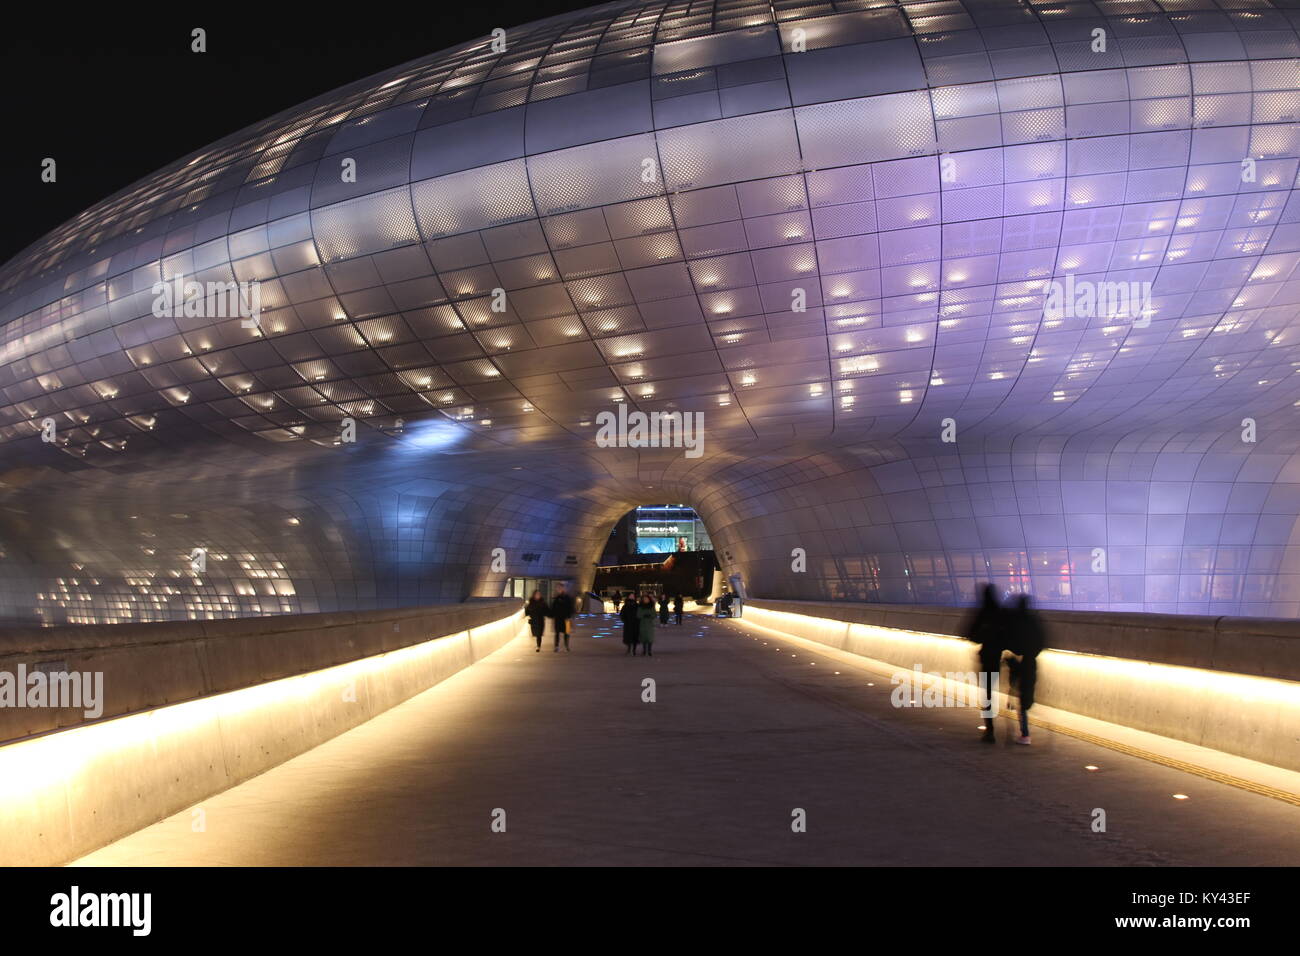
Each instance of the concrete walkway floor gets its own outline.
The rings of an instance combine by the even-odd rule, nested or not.
[[[1300,862],[1300,808],[1062,735],[1036,731],[1032,747],[1014,746],[1011,721],[999,720],[999,744],[980,744],[977,713],[963,709],[894,709],[889,682],[868,669],[701,615],[658,630],[654,658],[625,656],[615,616],[582,617],[569,654],[522,639],[388,713],[264,774],[201,803],[204,830],[197,832],[189,809],[77,861],[83,865],[817,865],[1294,865]],[[1092,832],[1095,808],[1106,811],[1106,833]],[[806,832],[791,831],[796,808],[806,813]],[[645,678],[655,681],[655,703],[642,701]],[[504,810],[506,832],[492,832],[494,811]]]

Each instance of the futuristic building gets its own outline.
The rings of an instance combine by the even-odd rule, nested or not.
[[[226,137],[96,205],[29,248],[0,271],[0,620],[103,623],[400,607],[500,595],[509,576],[570,577],[583,585],[615,520],[637,504],[687,502],[703,517],[723,567],[759,597],[962,604],[984,579],[1034,593],[1043,607],[1274,616],[1300,612],[1300,37],[1300,10],[1283,0],[687,2],[618,2],[516,28],[394,68]],[[598,442],[602,418],[620,410],[703,416],[697,449]]]

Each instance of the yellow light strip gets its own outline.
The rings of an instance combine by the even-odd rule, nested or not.
[[[1214,695],[1282,714],[1289,710],[1297,715],[1296,725],[1300,725],[1300,682],[1069,651],[1047,650],[1042,653],[1051,668],[1061,671],[1064,681],[1090,677],[1118,687],[1131,680],[1146,688],[1149,696],[1169,694],[1193,697],[1201,693]],[[737,622],[790,639],[848,654],[866,663],[879,665],[882,673],[915,666],[863,655],[799,634],[798,629],[849,638],[854,632],[889,643],[913,642],[944,655],[969,642],[960,637],[863,624],[772,610],[750,603],[745,614],[775,619],[766,624],[740,618]],[[1300,807],[1300,794],[1105,738],[1030,716],[1030,723],[1077,739]],[[1248,760],[1257,759],[1170,736],[1169,740],[1185,743]],[[1015,713],[1002,709],[999,716],[1017,718]],[[798,630],[784,631],[780,625],[795,626]],[[1105,719],[1083,714],[1093,720]]]
[[[126,834],[116,831],[93,845],[83,845],[88,829],[114,824],[104,817],[134,819],[149,807],[157,807],[151,819],[139,819],[133,830],[238,783],[356,726],[428,688],[484,655],[473,646],[481,641],[494,650],[523,632],[520,612],[487,624],[323,669],[65,729],[0,746],[0,865],[10,863],[4,843],[31,842],[31,827],[39,826],[51,844],[72,843],[78,855]],[[112,797],[140,805],[122,808],[112,804]],[[335,708],[358,708],[340,719]],[[439,666],[449,656],[455,667]]]
[[[1163,682],[1177,692],[1184,693],[1207,690],[1251,701],[1267,700],[1270,705],[1300,707],[1300,682],[1158,662],[1152,662],[1066,650],[1048,649],[1043,652],[1042,659],[1050,660],[1052,667],[1099,670],[1108,678],[1123,676],[1137,679],[1149,685],[1153,681]],[[955,645],[971,643],[961,637],[916,631],[773,611],[752,604],[751,609],[767,615],[813,621],[822,626],[845,629],[849,636],[855,630],[880,639],[897,640],[901,637],[913,641],[929,643],[937,649],[950,649]]]

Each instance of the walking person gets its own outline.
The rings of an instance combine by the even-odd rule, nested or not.
[[[618,615],[623,623],[623,642],[626,646],[626,654],[635,655],[638,642],[639,628],[638,608],[631,592],[626,595],[625,601]]]
[[[652,656],[652,647],[655,635],[656,616],[655,602],[651,595],[647,594],[642,597],[637,609],[637,615],[639,624],[638,639],[643,649],[643,656]]]
[[[990,583],[985,585],[982,591],[980,605],[967,621],[963,636],[980,645],[979,655],[982,713],[984,724],[982,742],[991,744],[996,742],[994,724],[998,706],[996,691],[1001,669],[1001,660],[1005,642],[1005,613],[999,603],[994,585]]]
[[[683,596],[679,593],[674,597],[673,608],[675,615],[675,622],[678,626],[682,624],[683,608]]]
[[[666,593],[660,596],[659,611],[659,623],[666,626],[669,622],[669,618],[670,608],[668,598]]]
[[[1007,632],[1007,648],[1015,656],[1008,659],[1012,685],[1018,692],[1018,712],[1020,735],[1016,742],[1022,745],[1030,745],[1031,741],[1027,713],[1033,705],[1035,697],[1037,670],[1037,658],[1045,644],[1045,632],[1039,615],[1031,608],[1029,595],[1021,595],[1009,613]]]
[[[574,599],[567,593],[565,585],[561,583],[558,587],[555,595],[552,600],[550,613],[555,623],[555,638],[554,651],[558,652],[562,635],[566,652],[570,651],[569,640],[574,610]]]
[[[540,590],[535,590],[526,605],[525,614],[529,622],[531,630],[536,642],[536,652],[540,652],[546,619],[550,614],[549,608]]]

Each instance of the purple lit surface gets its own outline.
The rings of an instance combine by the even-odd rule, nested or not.
[[[187,156],[71,220],[0,269],[0,619],[105,622],[391,607],[503,593],[492,549],[537,555],[528,576],[585,574],[618,517],[640,503],[681,500],[698,509],[726,569],[762,597],[954,604],[969,600],[979,580],[1033,593],[1043,607],[1279,616],[1300,614],[1300,320],[1300,38],[1300,11],[1267,3],[1067,4],[939,2],[899,5],[677,5],[611,4],[510,30],[504,55],[484,37],[337,90]],[[705,414],[704,453],[596,446],[594,419],[615,407]],[[153,315],[154,283],[180,275],[203,282],[260,282],[261,329],[227,318]],[[1067,280],[1150,284],[1141,318],[1045,313],[1044,289]],[[357,422],[356,445],[337,444],[343,418]],[[209,555],[204,573],[190,570],[194,547]],[[55,419],[58,441],[40,440],[45,418]],[[343,160],[356,160],[356,182],[341,180]]]

